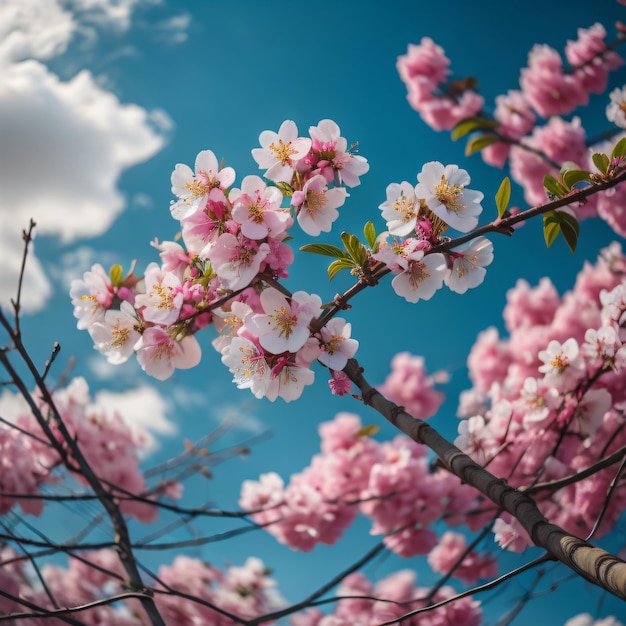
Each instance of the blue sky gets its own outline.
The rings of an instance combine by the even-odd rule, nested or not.
[[[157,257],[149,241],[173,238],[177,226],[169,214],[171,170],[178,161],[192,165],[198,151],[209,148],[237,171],[237,180],[259,172],[250,154],[264,129],[276,130],[284,119],[293,119],[302,131],[326,117],[336,120],[348,142],[356,141],[372,167],[343,207],[334,232],[318,240],[337,244],[341,230],[360,232],[367,219],[383,226],[378,209],[388,183],[414,179],[426,160],[460,164],[470,172],[473,188],[485,192],[485,213],[504,173],[485,166],[478,156],[464,158],[462,143],[428,129],[406,103],[405,90],[395,71],[396,57],[424,36],[432,37],[448,53],[456,77],[475,76],[490,108],[495,96],[517,87],[519,72],[533,43],[549,43],[560,51],[577,29],[601,21],[612,36],[616,19],[626,20],[626,10],[612,0],[571,4],[562,0],[549,3],[443,2],[360,0],[301,6],[282,0],[232,0],[228,2],[180,0],[8,0],[0,4],[0,126],[0,185],[5,199],[0,208],[0,284],[4,307],[12,293],[21,243],[17,231],[36,215],[40,233],[30,263],[24,332],[37,360],[44,361],[54,340],[62,344],[59,372],[71,356],[76,358],[73,374],[85,376],[94,392],[108,390],[108,403],[123,403],[132,419],[151,423],[161,447],[145,462],[150,464],[180,451],[182,438],[193,440],[212,430],[226,416],[238,418],[229,436],[235,442],[268,431],[272,436],[255,445],[250,456],[216,469],[213,481],[197,481],[189,491],[189,503],[209,499],[226,508],[236,506],[240,481],[274,469],[286,477],[303,468],[318,448],[317,425],[341,411],[358,412],[366,423],[382,421],[350,398],[330,397],[323,370],[298,404],[259,402],[247,391],[238,391],[210,344],[211,333],[201,338],[204,356],[201,365],[160,384],[144,375],[135,363],[112,369],[94,350],[88,334],[76,330],[68,294],[69,282],[96,262],[128,264],[137,257],[139,270]],[[387,283],[360,295],[347,316],[361,345],[358,356],[371,383],[383,382],[394,353],[405,350],[424,356],[429,370],[447,369],[452,375],[447,402],[432,423],[450,437],[456,433],[455,410],[459,392],[468,387],[464,360],[478,332],[500,322],[506,293],[521,276],[533,284],[548,274],[561,292],[569,287],[585,261],[617,237],[601,222],[585,222],[575,256],[560,241],[546,251],[539,224],[528,224],[511,239],[494,239],[495,260],[482,287],[461,296],[443,290],[429,302],[411,305],[396,298]],[[362,519],[340,544],[304,555],[291,552],[261,533],[215,545],[198,555],[216,564],[239,563],[253,553],[271,567],[284,595],[293,601],[354,560],[375,543]],[[626,611],[578,581],[561,585],[559,595],[529,603],[518,624],[551,613],[550,623],[560,624],[579,610]],[[347,276],[328,284],[324,258],[300,255],[286,284],[289,288],[319,293],[325,302],[350,284]],[[580,115],[591,136],[604,128],[606,97],[596,96]],[[366,570],[374,578],[401,567],[414,568],[425,583],[424,558],[405,561],[390,557]],[[490,624],[523,587],[516,582],[501,595],[483,597]],[[611,84],[626,83],[626,70],[620,71]],[[302,235],[295,235],[294,248],[309,241]],[[197,525],[193,529],[203,535],[214,531]],[[394,433],[383,425],[381,437]]]

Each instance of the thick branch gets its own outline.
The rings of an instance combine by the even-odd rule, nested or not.
[[[547,550],[550,554],[589,581],[601,587],[622,599],[626,600],[626,562],[600,549],[552,524],[542,515],[533,499],[526,494],[508,485],[505,480],[494,476],[441,436],[437,431],[424,421],[414,418],[395,404],[387,399],[367,382],[357,361],[352,358],[344,370],[352,382],[360,389],[364,403],[370,405],[401,431],[417,442],[427,446],[436,453],[447,468],[464,482],[472,486],[497,505],[517,518],[529,534],[535,544]]]

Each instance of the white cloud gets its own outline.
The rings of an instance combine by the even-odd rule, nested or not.
[[[15,242],[21,243],[20,233],[34,217],[38,233],[57,236],[67,243],[83,237],[92,237],[105,232],[125,206],[125,199],[116,186],[122,171],[153,156],[164,145],[163,113],[158,113],[157,120],[161,127],[155,128],[151,114],[135,104],[122,104],[115,95],[98,86],[89,72],[82,71],[69,81],[63,82],[38,61],[30,60],[4,68],[0,91],[0,135],[3,139],[3,148],[0,152],[0,187],[3,191],[0,213],[0,243],[3,250],[15,250]],[[15,281],[15,265],[4,252],[0,260],[0,304],[6,306],[13,293],[4,283]],[[44,292],[49,290],[46,277],[40,274],[36,280],[38,294],[25,293],[25,308],[33,310],[45,300]],[[37,274],[36,262],[31,258],[31,272]]]
[[[138,5],[145,4],[156,4],[159,0],[64,0],[64,4],[70,8],[77,16],[81,22],[91,23],[124,31],[129,29],[133,12]]]
[[[116,412],[121,416],[127,426],[135,433],[140,433],[145,444],[139,452],[144,457],[158,448],[158,443],[155,435],[170,436],[177,432],[176,425],[168,419],[167,414],[173,410],[171,404],[154,388],[144,384],[136,388],[121,392],[99,391],[94,395],[92,404],[108,416],[112,416]],[[30,413],[30,409],[21,394],[4,389],[0,395],[0,417],[12,424],[21,415]]]
[[[0,61],[10,62],[21,61],[29,58],[48,59],[63,53],[76,29],[76,25],[71,14],[63,9],[56,0],[19,0],[15,1],[7,0],[0,0]]]
[[[96,393],[93,401],[99,408],[104,409],[109,416],[114,412],[118,412],[132,431],[143,433],[146,440],[145,455],[153,451],[159,446],[155,434],[168,436],[177,433],[176,425],[168,419],[167,413],[172,411],[172,405],[154,388],[147,385],[142,385],[137,388],[118,393],[103,390]]]
[[[158,39],[168,44],[173,45],[183,43],[188,39],[188,29],[191,23],[191,15],[185,12],[156,23],[153,28],[155,29]]]

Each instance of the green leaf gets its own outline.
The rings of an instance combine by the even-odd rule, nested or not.
[[[555,197],[562,197],[568,193],[568,191],[555,177],[548,173],[544,177],[543,184],[545,189]]]
[[[110,267],[109,274],[113,286],[117,286],[121,283],[123,276],[123,269],[121,265],[117,264]]]
[[[511,188],[510,180],[508,176],[503,179],[503,180],[495,196],[496,204],[497,209],[499,217],[502,217],[507,209],[510,200]]]
[[[347,259],[339,259],[331,263],[328,268],[328,272],[329,280],[332,280],[338,272],[342,270],[347,269],[351,270],[355,268],[355,264]]]
[[[561,176],[565,187],[571,190],[574,185],[578,183],[583,181],[590,182],[590,173],[586,171],[577,169],[568,170],[563,172]]]
[[[377,434],[380,430],[379,426],[375,424],[371,424],[362,427],[357,433],[357,437],[373,436]]]
[[[476,130],[492,128],[497,128],[500,124],[494,120],[480,117],[475,117],[462,120],[451,130],[451,139],[455,141],[460,138]]]
[[[299,248],[300,250],[316,254],[328,256],[341,259],[342,258],[347,258],[345,252],[336,246],[328,244],[307,244]]]
[[[617,158],[621,158],[626,156],[626,137],[619,140],[615,147],[613,148],[611,156],[611,161],[613,161]]]
[[[276,183],[276,186],[281,192],[285,197],[292,197],[293,195],[294,189],[289,184],[285,182],[280,181]]]
[[[369,221],[364,225],[364,233],[365,239],[369,247],[373,249],[376,244],[376,231],[373,222]]]
[[[550,211],[544,215],[544,237],[547,247],[551,247],[558,235],[560,231],[560,223],[555,211]]]
[[[580,228],[578,220],[573,216],[565,212],[558,212],[557,214],[559,219],[561,231],[564,238],[572,253],[575,252],[577,241],[579,234]]]
[[[603,153],[594,153],[592,156],[592,160],[598,169],[602,174],[606,174],[610,163],[609,159],[607,155]]]
[[[484,134],[472,139],[470,139],[467,144],[465,150],[465,155],[468,156],[490,145],[499,141],[499,139],[496,135],[490,134]]]
[[[349,255],[355,262],[358,266],[362,266],[367,261],[367,250],[355,235],[350,234],[344,231],[341,235],[342,241]]]

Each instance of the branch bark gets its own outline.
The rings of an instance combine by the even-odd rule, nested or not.
[[[425,421],[414,418],[396,404],[388,400],[367,382],[363,375],[363,370],[355,359],[351,359],[343,370],[354,384],[360,389],[362,401],[376,410],[398,429],[415,441],[428,447],[435,452],[448,470],[466,483],[474,487],[495,504],[514,516],[528,532],[534,543],[548,551],[553,558],[560,561],[588,581],[608,591],[617,597],[626,600],[626,562],[578,537],[570,534],[547,520],[539,510],[534,500],[527,494],[507,484],[505,480],[494,476],[443,437]]]

